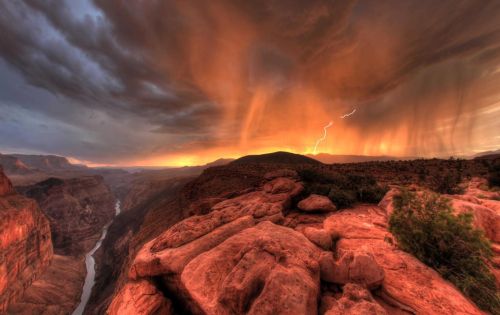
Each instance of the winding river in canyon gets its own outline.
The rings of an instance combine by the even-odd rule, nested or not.
[[[72,315],[83,315],[84,311],[90,297],[95,281],[96,272],[95,269],[95,260],[93,256],[100,247],[107,234],[108,229],[112,222],[112,221],[103,227],[102,233],[100,238],[96,244],[85,256],[85,261],[87,272],[83,288],[80,302],[77,308],[73,311]],[[120,201],[117,201],[115,205],[115,217],[120,214]]]

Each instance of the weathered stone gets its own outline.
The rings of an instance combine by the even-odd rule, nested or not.
[[[313,194],[308,197],[302,200],[298,204],[298,209],[309,212],[315,211],[324,212],[336,211],[336,207],[328,197],[314,194]]]
[[[107,310],[107,315],[147,315],[151,314],[160,315],[168,315],[173,314],[172,303],[152,284],[146,280],[139,280],[141,281],[127,283],[118,293]]]
[[[332,246],[332,238],[330,234],[326,231],[322,229],[318,229],[310,227],[307,227],[303,230],[303,234],[312,242],[325,250],[330,250]]]
[[[323,308],[328,308],[325,313],[325,315],[335,315],[339,314],[346,315],[383,315],[388,314],[373,298],[369,291],[358,285],[349,283],[344,286],[342,297],[338,300],[328,297],[322,301],[322,304],[326,304]]]

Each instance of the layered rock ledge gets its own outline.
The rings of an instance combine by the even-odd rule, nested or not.
[[[49,222],[39,208],[35,201],[20,195],[15,192],[9,180],[0,169],[0,313],[4,313],[10,304],[18,300],[26,289],[49,265],[53,255]]]
[[[259,188],[213,204],[207,214],[192,216],[174,225],[142,247],[131,264],[126,283],[118,289],[108,310],[109,314],[270,314],[483,314],[480,310],[448,282],[442,279],[439,274],[410,255],[398,249],[386,240],[393,238],[387,229],[388,213],[384,208],[372,205],[362,205],[338,211],[329,207],[327,213],[322,210],[305,213],[296,207],[298,202],[309,197],[301,194],[303,186],[292,171],[282,171],[264,175],[267,181]]]

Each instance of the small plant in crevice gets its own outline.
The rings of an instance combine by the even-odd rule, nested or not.
[[[454,215],[449,200],[437,194],[425,193],[421,196],[408,191],[402,191],[400,195],[394,197],[394,210],[389,221],[389,228],[397,241],[398,247],[410,253],[427,265],[435,269],[446,279],[450,281],[481,308],[495,314],[500,314],[500,295],[496,287],[495,278],[488,267],[492,254],[491,246],[481,230],[474,228],[472,224],[473,216],[469,213]]]

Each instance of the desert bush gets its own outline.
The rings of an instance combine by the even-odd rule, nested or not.
[[[378,185],[372,185],[368,186],[362,186],[358,188],[357,195],[357,199],[364,202],[371,203],[379,203],[385,195],[387,193],[388,189],[387,187],[382,187]]]
[[[459,194],[464,192],[461,186],[460,188],[461,179],[462,181],[461,175],[458,171],[451,171],[451,170],[443,173],[441,172],[436,173],[433,178],[431,188],[436,192],[443,194]]]
[[[353,173],[342,174],[336,173],[321,173],[318,171],[310,169],[299,170],[299,175],[304,183],[306,194],[316,194],[328,196],[339,209],[349,207],[357,202],[378,203],[383,197],[387,191],[387,188],[379,186],[373,176],[363,174]]]
[[[491,167],[489,174],[488,180],[490,187],[500,187],[500,163],[497,163]]]
[[[390,218],[390,229],[397,241],[400,248],[412,254],[422,262],[438,271],[445,278],[454,284],[481,308],[495,314],[500,314],[500,296],[496,289],[495,278],[487,266],[492,254],[491,246],[481,230],[475,229],[472,225],[472,216],[469,212],[454,216],[449,200],[436,194],[425,194],[419,197],[414,193],[402,191],[400,195],[394,198],[394,211]]]
[[[340,188],[337,187],[332,187],[329,192],[328,196],[336,206],[338,209],[347,208],[351,206],[356,202],[357,198],[356,193],[355,191],[338,189]]]

